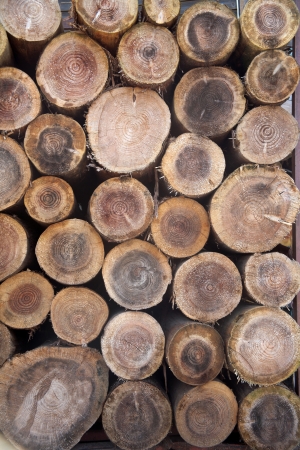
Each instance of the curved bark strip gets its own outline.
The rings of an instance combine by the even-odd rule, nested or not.
[[[227,438],[234,428],[237,422],[238,405],[235,397],[231,390],[224,384],[217,380],[210,381],[204,385],[195,387],[188,386],[178,381],[170,392],[174,413],[176,426],[180,435],[188,444],[199,447],[211,447],[219,444]]]
[[[108,253],[104,261],[103,266],[102,273],[106,289],[109,295],[115,302],[124,307],[133,310],[147,309],[161,302],[166,290],[172,279],[171,269],[168,263],[167,257],[160,252],[155,246],[147,242],[136,239],[132,239],[116,246]]]
[[[277,167],[245,165],[234,171],[217,190],[212,198],[209,211],[212,228],[218,242],[231,251],[246,253],[250,253],[270,251],[288,235],[300,209],[300,193],[291,177]]]
[[[0,214],[0,252],[1,256],[0,263],[0,281],[2,281],[25,268],[28,262],[31,258],[31,252],[30,245],[27,233],[24,227],[15,219],[5,214]]]
[[[2,0],[0,6],[0,19],[8,34],[15,53],[21,62],[30,65],[34,65],[49,41],[58,34],[63,32],[62,17],[59,4],[57,0],[47,0],[46,2],[41,0]]]
[[[9,362],[5,363],[0,372],[0,427],[6,437],[19,449],[46,450],[58,449],[63,450],[71,450],[82,436],[95,422],[99,418],[108,389],[108,370],[101,355],[97,350],[86,348],[41,347],[15,357]]]
[[[77,285],[85,283],[89,281],[97,275],[101,269],[104,257],[104,246],[101,238],[94,228],[85,221],[78,219],[69,219],[49,226],[41,235],[36,246],[36,254],[40,267],[53,279],[63,284],[72,285]]]
[[[172,411],[170,403],[165,393],[159,388],[149,382],[141,381],[128,381],[116,387],[108,396],[103,409],[102,420],[104,430],[111,441],[119,447],[125,450],[144,450],[154,447],[165,438],[170,430],[172,422]]]
[[[73,182],[83,177],[86,171],[86,141],[85,134],[81,126],[74,120],[69,117],[58,114],[43,114],[31,123],[27,128],[24,140],[24,147],[28,157],[40,173],[47,175],[57,176],[67,180],[65,181]]]
[[[220,326],[218,330],[224,340],[227,363],[229,369],[234,372],[241,379],[251,384],[257,384],[266,386],[278,383],[284,380],[294,373],[300,365],[300,328],[294,319],[286,313],[279,309],[270,307],[249,305],[249,303],[241,303],[231,315],[225,318],[220,321]]]
[[[36,77],[38,85],[46,98],[57,112],[76,117],[80,117],[87,108],[87,105],[95,99],[102,91],[106,83],[108,76],[108,60],[105,52],[99,45],[86,35],[76,32],[68,32],[57,37],[51,41],[42,54],[37,67]]]
[[[158,209],[158,217],[153,220],[151,224],[151,231],[152,237],[157,247],[167,255],[176,258],[184,258],[189,257],[199,252],[204,246],[208,238],[210,230],[210,225],[207,213],[202,205],[191,199],[182,197],[178,198],[171,198],[161,203]]]
[[[164,354],[165,337],[162,329],[158,322],[151,316],[143,312],[132,311],[128,311],[123,313],[118,314],[111,319],[105,327],[101,340],[101,348],[104,360],[112,372],[122,379],[135,380],[142,380],[152,375],[160,366],[162,362]]]
[[[211,252],[203,252],[191,258],[183,263],[176,272],[174,279],[174,294],[177,305],[184,314],[189,318],[203,322],[215,322],[233,311],[241,300],[242,292],[242,283],[240,275],[236,266],[225,256],[219,253]]]
[[[300,73],[298,65],[295,59],[291,56],[286,55],[285,51],[277,50],[268,50],[256,56],[251,63],[245,75],[245,82],[246,94],[251,102],[257,105],[280,105],[286,101],[293,93],[298,85]]]
[[[78,345],[85,345],[97,338],[108,318],[109,311],[105,300],[99,295],[87,288],[81,287],[70,287],[62,290],[55,296],[51,306],[51,320],[54,330],[58,337],[68,342]]]
[[[31,169],[27,158],[21,146],[11,138],[0,135],[0,211],[3,211],[20,203],[30,182],[31,176]]]
[[[7,66],[13,66],[14,64],[14,59],[10,44],[5,30],[3,26],[0,23],[0,67]]]
[[[0,320],[8,326],[17,329],[30,329],[42,323],[45,319],[50,310],[51,304],[54,297],[54,291],[52,286],[44,277],[37,273],[28,271],[17,274],[4,281],[0,287]]]
[[[182,53],[181,62],[185,68],[190,69],[194,67],[205,66],[217,66],[224,65],[237,45],[240,34],[240,29],[238,20],[232,11],[224,5],[210,0],[204,0],[193,5],[184,12],[179,21],[176,33],[179,47]]]
[[[0,368],[4,363],[7,359],[8,359],[14,354],[16,349],[16,345],[15,338],[12,332],[7,326],[2,323],[0,323]]]
[[[298,293],[300,289],[300,264],[296,261],[292,260],[283,254],[276,252],[271,253],[257,254],[247,256],[243,256],[239,258],[237,265],[241,273],[246,293],[248,297],[263,305],[273,307],[283,307],[288,305]]]
[[[171,142],[162,158],[161,169],[164,181],[170,191],[174,191],[192,198],[200,198],[210,193],[218,187],[221,183],[224,175],[225,167],[225,160],[224,155],[220,147],[208,138],[191,133],[184,133]]]
[[[143,14],[147,21],[153,24],[169,28],[176,23],[178,17],[180,12],[180,0],[143,0]]]
[[[275,450],[291,450],[295,449],[300,439],[300,430],[299,426],[300,418],[300,401],[298,396],[293,392],[283,386],[270,386],[256,389],[246,396],[240,404],[238,418],[238,428],[242,438],[251,448],[259,450],[267,450],[271,448]]]
[[[25,131],[28,124],[38,116],[41,112],[41,98],[37,87],[31,78],[25,73],[18,69],[10,67],[2,67],[0,70],[0,130],[6,132],[10,132],[11,135],[19,138]]]
[[[241,81],[236,73],[228,68],[218,67],[204,67],[190,70],[182,78],[176,87],[173,102],[173,118],[179,133],[191,132],[207,136],[214,140],[222,140],[237,123],[244,113],[246,102],[244,95],[244,89]]]
[[[73,191],[70,185],[60,178],[48,176],[50,177],[41,177],[33,181],[27,190],[24,198],[24,202],[27,212],[30,216],[34,220],[44,227],[63,220],[70,218],[75,209],[76,203]]]
[[[120,242],[137,237],[147,229],[151,222],[154,212],[154,204],[153,199],[148,189],[141,183],[133,178],[127,177],[122,177],[118,178],[113,178],[106,181],[99,185],[92,195],[89,203],[88,210],[89,218],[91,222],[104,239],[111,241]]]
[[[141,176],[148,173],[155,165],[162,151],[162,146],[169,134],[171,123],[170,111],[167,105],[155,91],[138,88],[122,87],[104,93],[90,106],[87,118],[87,130],[91,147],[97,161],[102,166],[109,171],[121,174],[131,174],[135,176]]]
[[[136,23],[138,16],[138,0],[100,0],[97,2],[91,2],[88,0],[72,0],[76,11],[76,17],[79,23],[84,26],[91,37],[102,45],[115,56],[121,36]]]
[[[144,22],[136,25],[128,31],[122,38],[120,42],[117,55],[124,78],[127,84],[131,86],[139,86],[143,88],[159,88],[166,89],[174,80],[179,62],[179,49],[176,40],[170,31],[163,27],[157,26]]]
[[[296,146],[299,139],[299,130],[297,120],[288,112],[284,109],[278,106],[261,106],[252,109],[244,116],[236,128],[235,137],[232,141],[231,148],[228,149],[228,156],[227,161],[230,166],[236,168],[241,165],[249,163],[266,164],[273,164],[289,157]]]

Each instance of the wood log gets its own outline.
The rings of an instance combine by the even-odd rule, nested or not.
[[[101,348],[104,360],[112,372],[122,379],[135,380],[142,380],[152,375],[160,366],[162,362],[164,354],[165,337],[162,329],[158,322],[151,316],[147,313],[135,311],[127,311],[116,315],[110,319],[104,330],[101,340]]]
[[[194,200],[187,198],[182,197],[178,198],[172,198],[168,199],[159,205],[158,210],[158,217],[153,219],[151,226],[151,235],[157,247],[167,255],[176,258],[184,258],[189,257],[199,252],[204,246],[208,238],[210,230],[210,225],[207,213],[203,206],[198,203]]]
[[[177,135],[181,133],[190,132],[207,136],[213,140],[218,142],[225,138],[229,132],[237,123],[244,113],[246,102],[244,95],[244,89],[242,83],[237,74],[228,68],[218,67],[204,67],[190,70],[182,77],[175,90],[173,102],[173,109],[174,131]]]
[[[88,207],[88,213],[90,221],[104,239],[109,241],[120,242],[137,237],[147,229],[151,222],[154,212],[154,204],[153,199],[149,191],[143,184],[131,177],[122,177],[118,178],[113,178],[106,181],[98,186],[92,195]]]
[[[16,348],[16,341],[15,337],[13,333],[7,326],[2,323],[0,323],[0,366],[2,366],[6,360],[10,358],[15,352]]]
[[[11,361],[4,364],[0,371],[0,427],[5,436],[19,449],[46,450],[58,449],[63,450],[70,450],[80,440],[82,436],[94,423],[101,413],[108,388],[108,370],[99,352],[94,349],[85,348],[41,347],[21,355],[14,357]]]
[[[72,188],[66,181],[56,177],[49,176],[45,177],[41,177],[33,181],[25,193],[24,202],[27,212],[30,216],[33,219],[41,225],[45,227],[57,222],[68,219],[73,215],[76,206],[76,202]]]
[[[294,92],[299,82],[299,78],[300,74],[298,65],[295,59],[291,56],[286,55],[285,51],[279,50],[268,50],[256,56],[251,63],[245,75],[245,82],[246,94],[250,101],[255,105],[280,105],[286,101]]]
[[[131,86],[138,86],[142,88],[160,89],[165,90],[173,83],[179,62],[179,49],[176,40],[170,31],[163,27],[154,25],[144,22],[136,25],[124,34],[120,42],[117,55],[120,67],[125,83]]]
[[[36,77],[38,85],[46,99],[50,104],[54,111],[71,116],[75,118],[81,118],[89,103],[93,101],[102,91],[107,81],[108,75],[108,60],[105,52],[99,45],[86,35],[78,32],[68,32],[57,37],[51,41],[42,54],[37,67]]]
[[[234,169],[243,164],[251,163],[264,164],[274,164],[289,157],[296,146],[299,138],[299,129],[297,121],[291,114],[281,107],[275,106],[261,106],[252,109],[242,118],[235,131],[232,139],[228,140],[227,152],[225,153],[227,165],[230,169]]]
[[[0,23],[0,67],[7,66],[13,66],[14,64],[14,59],[10,44],[5,30],[3,26]]]
[[[224,155],[220,147],[212,141],[206,137],[191,133],[184,133],[171,142],[167,148],[161,163],[161,169],[163,182],[167,187],[168,191],[178,193],[193,198],[201,198],[216,189],[221,183],[223,179],[225,168],[225,160]]]
[[[114,176],[118,174],[131,174],[135,177],[142,177],[152,172],[162,151],[162,147],[170,131],[171,121],[169,108],[157,93],[151,90],[145,90],[138,88],[123,87],[108,91],[101,95],[90,107],[87,117],[87,129],[90,145],[97,162]]]
[[[62,290],[55,296],[51,306],[51,320],[53,328],[58,337],[68,342],[78,345],[85,345],[97,338],[108,318],[109,310],[106,302],[101,296],[89,289],[84,287],[70,287]]]
[[[17,142],[10,138],[2,135],[0,135],[0,212],[9,209],[17,208],[22,202],[25,192],[29,185],[31,177],[31,171],[29,162],[21,146]]]
[[[152,383],[144,381],[129,381],[118,385],[108,396],[103,409],[102,420],[104,430],[111,441],[119,447],[125,450],[145,450],[155,446],[164,439],[170,430],[172,421],[172,411],[170,403],[164,391]]]
[[[242,277],[245,291],[248,298],[252,299],[261,304],[272,307],[283,307],[288,305],[294,298],[300,289],[300,264],[296,261],[292,260],[282,253],[274,252],[261,254],[245,255],[238,258],[237,265]]]
[[[109,0],[102,0],[98,2],[91,2],[88,0],[72,0],[75,15],[75,19],[79,24],[84,26],[90,36],[113,54],[115,56],[122,35],[136,23],[138,16],[138,0],[133,0],[119,1],[117,2]]]
[[[204,66],[220,66],[225,64],[236,47],[240,36],[240,29],[238,20],[233,12],[226,6],[215,1],[205,0],[194,4],[185,11],[181,17],[178,24],[176,33],[178,42],[181,52],[181,66],[188,70],[195,67]]]
[[[64,179],[69,182],[73,183],[81,179],[86,172],[86,166],[87,162],[86,153],[86,141],[85,134],[81,126],[74,120],[64,115],[48,114],[43,114],[31,123],[27,128],[24,140],[24,147],[28,157],[36,168],[41,174],[48,175],[57,176]]]
[[[163,319],[162,325],[166,338],[166,345],[165,354],[167,363],[172,372],[177,379],[189,385],[202,385],[215,378],[221,370],[224,362],[224,345],[221,337],[217,331],[210,326],[203,324],[193,322],[185,317],[177,311],[169,311]]]
[[[191,387],[177,380],[170,389],[170,393],[174,414],[176,427],[180,435],[188,444],[199,447],[211,447],[219,444],[227,438],[234,428],[237,422],[238,405],[235,397],[232,391],[224,384],[218,380],[210,381],[202,386]]]
[[[234,311],[231,315],[226,317],[220,321],[218,330],[224,340],[227,366],[233,372],[241,379],[251,384],[257,384],[266,386],[278,383],[284,380],[294,373],[300,365],[300,327],[292,317],[280,309],[263,306],[257,306],[247,303],[241,303]]]
[[[2,0],[0,7],[0,19],[8,34],[13,50],[19,61],[28,70],[34,67],[40,55],[50,40],[63,31],[62,17],[59,4],[57,0],[38,1],[26,0]]]
[[[145,241],[137,239],[132,239],[116,246],[107,255],[103,264],[102,273],[106,289],[109,295],[115,302],[124,307],[133,310],[147,309],[161,302],[166,290],[172,279],[171,269],[168,263],[167,257],[160,252],[155,246]]]
[[[25,73],[18,69],[11,67],[2,67],[0,70],[0,131],[7,133],[12,137],[20,138],[24,133],[28,124],[38,116],[41,112],[41,98],[37,87],[31,78]]]
[[[32,249],[28,233],[22,224],[14,218],[5,214],[0,214],[0,252],[1,256],[0,267],[0,281],[3,281],[7,278],[19,272],[26,267],[32,258]]]
[[[241,437],[250,448],[261,450],[266,450],[271,448],[275,450],[292,450],[296,448],[300,440],[300,431],[299,427],[300,415],[300,401],[298,396],[283,385],[279,386],[271,386],[255,389],[244,398],[239,407],[238,422],[238,427]]]
[[[242,292],[242,283],[240,275],[237,268],[231,260],[222,254],[214,252],[203,252],[189,259],[180,265],[175,275],[173,287],[174,297],[177,305],[184,314],[189,318],[203,322],[215,322],[229,314],[233,311],[241,300]]]
[[[215,192],[211,201],[209,212],[212,229],[216,240],[224,247],[230,251],[250,253],[270,251],[288,235],[299,211],[300,205],[300,193],[293,181],[285,172],[277,167],[268,166],[260,167],[253,165],[245,165],[234,171]]]
[[[41,234],[36,246],[36,254],[39,265],[49,277],[63,284],[72,285],[77,285],[85,283],[89,281],[97,275],[101,269],[104,257],[104,248],[102,240],[100,236],[93,227],[84,220],[76,219],[70,219],[51,225]]]
[[[52,286],[49,281],[39,274],[31,271],[25,271],[17,274],[9,278],[2,283],[0,287],[0,320],[9,327],[17,329],[29,329],[41,324],[45,320],[47,315],[50,311],[51,303],[54,297],[54,291]]]
[[[176,22],[178,18],[180,11],[180,0],[163,0],[165,1],[157,0],[143,0],[142,13],[146,20],[147,21],[153,24],[169,28],[173,26]]]

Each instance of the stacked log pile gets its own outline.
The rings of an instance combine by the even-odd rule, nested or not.
[[[156,448],[174,426],[187,445],[205,448],[220,444],[230,436],[235,440],[237,426],[244,442],[254,449],[294,450],[300,439],[300,400],[290,389],[292,376],[300,366],[300,328],[287,309],[300,289],[300,264],[292,260],[290,250],[283,245],[300,210],[300,192],[288,172],[291,155],[300,135],[297,120],[280,106],[295,90],[299,81],[299,66],[285,48],[298,29],[300,16],[293,0],[249,0],[239,21],[227,7],[211,0],[200,0],[180,15],[180,3],[175,0],[145,0],[139,16],[137,0],[99,1],[73,0],[72,14],[76,31],[64,32],[57,0],[1,0],[0,7],[0,137],[0,430],[18,449],[71,450],[101,415],[105,435],[119,448],[129,450]],[[166,439],[163,448],[172,448]],[[26,340],[34,334],[32,345]]]

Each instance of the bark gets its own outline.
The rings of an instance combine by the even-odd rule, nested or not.
[[[28,128],[25,135],[24,144],[25,150],[28,157],[39,172],[44,175],[58,176],[71,183],[81,180],[86,172],[86,166],[87,162],[86,153],[86,140],[84,132],[81,126],[74,120],[63,115],[43,114],[31,123]]]
[[[25,73],[18,69],[10,67],[2,67],[0,70],[0,130],[5,133],[9,133],[13,137],[20,138],[24,133],[28,124],[38,116],[41,112],[41,98],[37,87],[31,78]]]
[[[61,290],[55,297],[51,306],[51,320],[53,328],[58,337],[68,342],[78,345],[85,345],[97,338],[108,318],[109,311],[107,304],[103,298],[88,288],[82,287],[71,287]]]
[[[294,373],[300,364],[300,330],[299,326],[293,318],[279,309],[263,306],[257,306],[247,303],[241,303],[230,316],[228,316],[220,321],[220,326],[218,330],[224,340],[227,363],[228,368],[240,378],[250,384],[257,384],[266,386],[278,383],[284,380]]]
[[[211,381],[202,386],[193,387],[176,380],[171,388],[170,393],[174,414],[176,427],[180,435],[188,444],[199,447],[211,447],[219,444],[226,439],[233,430],[237,422],[238,405],[234,395],[230,389],[224,384],[217,380]]]
[[[44,277],[37,273],[28,271],[17,274],[9,278],[2,283],[0,287],[0,320],[8,326],[17,329],[29,329],[41,324],[46,318],[49,312],[54,295],[54,291],[52,286]]]
[[[142,88],[160,89],[165,90],[173,83],[179,62],[179,49],[176,40],[170,31],[163,27],[157,26],[144,22],[136,25],[128,31],[121,39],[117,54],[121,71],[126,83],[131,86],[138,86]]]
[[[109,241],[120,242],[137,237],[145,231],[151,223],[154,212],[154,204],[153,199],[148,189],[141,183],[133,178],[127,177],[121,177],[108,180],[98,186],[92,195],[88,207],[88,213],[90,221],[104,239]]]
[[[170,130],[171,121],[169,108],[156,92],[139,88],[124,87],[108,91],[101,95],[90,107],[87,117],[87,129],[90,145],[97,162],[113,176],[117,174],[130,174],[138,178],[149,174],[154,168],[163,149],[163,144],[167,138]]]
[[[147,309],[161,302],[166,290],[172,279],[171,269],[168,263],[167,257],[160,252],[155,246],[147,242],[137,239],[133,239],[118,245],[111,250],[107,255],[104,261],[102,273],[106,289],[110,297],[118,304],[126,308],[134,310]]]
[[[70,450],[80,440],[82,436],[94,423],[101,413],[108,387],[108,370],[100,354],[97,350],[85,348],[42,347],[13,358],[0,369],[0,397],[1,401],[0,424],[1,429],[5,436],[19,449],[46,450],[58,449],[63,450]]]
[[[229,132],[238,122],[244,113],[246,102],[244,95],[244,89],[242,83],[237,74],[228,68],[218,67],[208,67],[192,69],[184,75],[178,84],[175,90],[173,102],[173,111],[174,129],[177,135],[180,133],[190,132],[200,134],[208,137],[215,141],[221,141],[227,136]]]
[[[29,216],[42,226],[45,227],[57,222],[68,219],[73,215],[76,206],[76,202],[73,191],[70,185],[60,178],[50,176],[48,177],[41,177],[33,181],[27,190],[24,199],[24,203]]]
[[[162,389],[149,382],[143,381],[129,381],[117,386],[109,395],[104,405],[102,419],[103,427],[110,440],[119,447],[125,450],[145,450],[155,446],[164,439],[170,430],[172,421],[172,412],[170,403]]]
[[[216,241],[230,251],[246,253],[250,253],[270,251],[288,235],[299,211],[300,205],[300,193],[291,177],[277,167],[267,166],[259,167],[255,165],[245,165],[234,171],[217,190],[212,198],[209,210],[211,224]]]
[[[215,378],[221,370],[224,362],[224,345],[221,337],[217,331],[208,325],[193,322],[185,317],[177,311],[171,311],[163,318],[162,325],[166,338],[166,347],[165,354],[167,363],[175,377],[184,383],[191,385],[202,385]]]
[[[10,358],[15,352],[16,348],[16,341],[15,337],[13,333],[7,326],[2,323],[0,323],[0,366],[2,366],[6,360]]]
[[[147,21],[153,24],[169,28],[173,26],[176,22],[178,18],[180,11],[180,0],[143,0],[143,15]]]
[[[165,337],[162,329],[158,322],[151,316],[143,312],[131,311],[127,311],[116,315],[110,319],[104,330],[101,340],[101,348],[104,360],[112,372],[122,379],[135,380],[142,380],[152,375],[160,366],[162,362],[164,354]]]
[[[171,193],[175,192],[193,198],[202,198],[217,188],[221,183],[224,175],[225,165],[225,160],[224,155],[220,147],[212,141],[206,137],[191,133],[184,133],[171,142],[167,148],[162,160],[161,167],[163,182]]]
[[[76,14],[76,18],[79,24],[84,26],[90,36],[113,54],[115,56],[122,35],[136,23],[138,16],[138,2],[135,0],[126,0],[126,2],[122,2],[106,1],[102,0],[98,2],[91,2],[88,0],[72,0]]]
[[[246,93],[251,103],[255,105],[280,105],[286,101],[294,92],[299,82],[299,68],[295,59],[291,56],[286,55],[285,51],[277,50],[270,50],[261,53],[254,58],[247,71],[245,77],[245,83]]]
[[[5,30],[1,24],[0,25],[0,67],[7,66],[13,66],[14,64],[14,59],[10,44],[8,40],[7,34]]]
[[[189,257],[199,252],[204,246],[207,241],[209,235],[210,227],[208,216],[203,206],[198,203],[194,200],[182,197],[177,198],[170,198],[159,205],[158,210],[158,217],[153,220],[151,224],[151,231],[152,237],[157,247],[167,255],[176,258],[184,258]]]
[[[83,220],[75,219],[69,219],[49,226],[41,235],[37,243],[36,250],[36,254],[39,265],[45,272],[49,276],[60,283],[70,285],[77,285],[85,283],[94,278],[99,272],[102,266],[104,255],[104,249],[102,239],[93,227]]]
[[[37,82],[43,94],[55,111],[64,114],[80,119],[90,103],[101,93],[107,81],[108,75],[108,60],[105,52],[99,45],[86,35],[78,32],[69,32],[54,38],[44,51],[38,63],[36,75]]]
[[[210,252],[203,252],[191,258],[183,263],[178,269],[175,275],[173,288],[175,300],[177,305],[184,314],[189,318],[203,322],[215,322],[233,311],[241,300],[242,292],[242,283],[240,275],[237,268],[230,259],[220,253]]]
[[[177,38],[181,53],[181,66],[188,70],[195,67],[206,66],[217,66],[224,65],[238,44],[240,33],[240,29],[238,20],[233,12],[226,6],[214,1],[206,0],[197,3],[193,5],[184,12],[179,21],[177,28]]]

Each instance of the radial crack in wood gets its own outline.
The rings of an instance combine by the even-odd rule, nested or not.
[[[169,28],[176,23],[178,17],[180,12],[180,0],[143,0],[143,14],[147,21],[155,25],[163,26]]]

